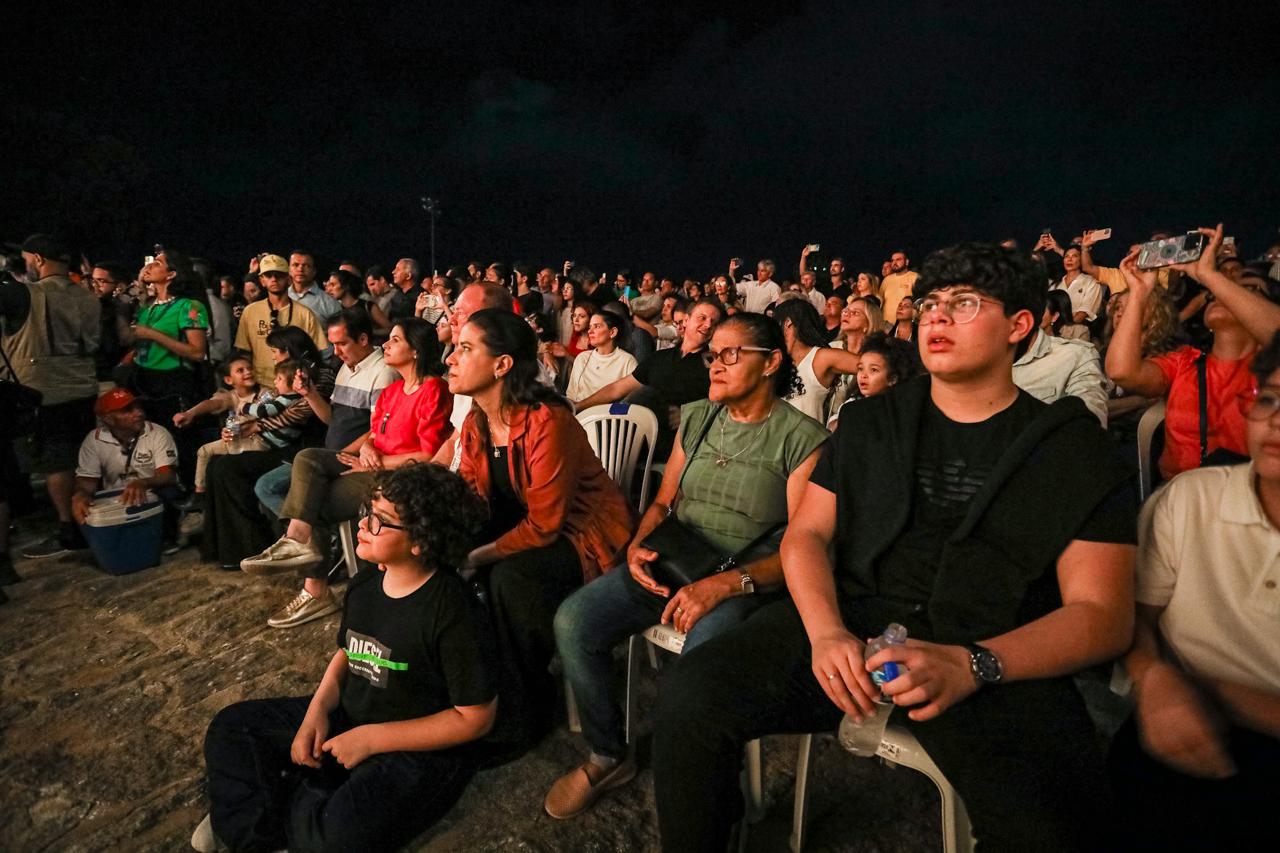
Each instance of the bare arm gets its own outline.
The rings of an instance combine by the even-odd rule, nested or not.
[[[806,486],[800,505],[791,519],[781,545],[780,556],[788,590],[795,603],[812,646],[812,670],[815,678],[833,704],[856,719],[875,712],[873,698],[877,693],[864,666],[864,644],[847,629],[839,612],[831,551],[836,527],[836,495],[811,481]]]
[[[1202,679],[1201,684],[1217,701],[1226,715],[1233,723],[1265,734],[1273,738],[1280,738],[1280,696],[1275,692],[1222,680]]]
[[[194,361],[199,361],[205,358],[207,348],[207,341],[206,330],[193,328],[186,330],[188,339],[186,342],[170,337],[149,327],[139,325],[134,330],[135,338],[148,340],[172,352],[182,358]]]
[[[1127,392],[1148,397],[1162,398],[1168,390],[1168,383],[1163,372],[1153,361],[1143,358],[1141,350],[1141,328],[1146,302],[1155,287],[1155,273],[1150,271],[1139,271],[1136,266],[1136,253],[1132,253],[1121,262],[1120,268],[1129,286],[1129,303],[1114,332],[1106,357],[1106,371],[1109,377]]]
[[[1267,345],[1280,329],[1280,307],[1260,294],[1243,287],[1216,270],[1216,258],[1223,239],[1223,227],[1220,222],[1215,229],[1199,228],[1200,232],[1208,237],[1208,242],[1196,264],[1177,265],[1176,269],[1189,275],[1208,289],[1214,296],[1241,324],[1260,345]]]
[[[837,375],[856,375],[860,356],[843,349],[831,347],[820,347],[814,361],[815,374],[822,385],[829,388]]]
[[[581,411],[592,406],[615,402],[643,387],[631,374],[617,380],[599,389],[584,400],[576,404],[576,410]]]

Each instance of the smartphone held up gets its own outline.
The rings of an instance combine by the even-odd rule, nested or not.
[[[1205,235],[1198,231],[1192,231],[1176,237],[1154,240],[1140,245],[1136,266],[1141,269],[1153,269],[1197,261],[1203,252],[1206,241]]]

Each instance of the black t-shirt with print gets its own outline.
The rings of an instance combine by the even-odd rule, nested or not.
[[[912,477],[912,504],[907,524],[893,545],[878,560],[875,567],[879,596],[905,602],[925,602],[931,598],[945,542],[965,518],[971,500],[981,489],[1002,455],[1027,425],[1043,410],[1043,406],[1025,391],[1020,391],[1013,404],[982,422],[958,423],[946,417],[929,398],[923,408]],[[1135,542],[1136,520],[1130,485],[1126,481],[1099,503],[1074,537],[1081,540],[1131,544]],[[841,477],[833,468],[830,453],[823,453],[810,479],[833,493],[838,491]],[[1052,492],[1053,482],[1046,482],[1046,495]]]
[[[337,637],[338,645],[348,653],[348,670],[341,694],[341,708],[354,725],[420,718],[455,706],[485,705],[496,696],[494,645],[487,620],[462,581],[451,572],[438,570],[413,593],[398,599],[388,597],[383,590],[384,572],[373,570],[359,573],[350,585]]]

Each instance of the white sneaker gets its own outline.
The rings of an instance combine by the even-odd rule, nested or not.
[[[268,619],[268,626],[275,628],[291,628],[322,617],[337,611],[338,605],[332,594],[327,592],[323,597],[316,598],[304,589],[283,608]]]
[[[300,568],[308,568],[322,562],[322,554],[312,545],[283,537],[259,554],[242,560],[240,564],[242,571],[254,575],[263,576]]]
[[[216,837],[211,826],[211,816],[207,814],[196,828],[191,838],[191,847],[200,853],[215,853],[227,849]]]
[[[202,532],[204,525],[204,516],[203,512],[198,510],[185,513],[182,517],[178,527],[181,534],[188,537]]]

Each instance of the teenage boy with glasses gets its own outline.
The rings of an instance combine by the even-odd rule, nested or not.
[[[664,850],[721,850],[743,805],[736,784],[743,744],[766,733],[834,731],[844,713],[859,718],[874,712],[871,672],[892,659],[906,670],[883,690],[899,706],[893,718],[914,733],[965,801],[977,839],[998,849],[1091,848],[1110,828],[1109,797],[1094,731],[1069,675],[1123,653],[1132,637],[1132,575],[1135,504],[1128,470],[1090,412],[1073,396],[1046,406],[1015,386],[1011,370],[1044,310],[1044,286],[1031,262],[995,245],[967,244],[935,252],[923,268],[914,294],[923,298],[918,341],[928,374],[849,408],[817,465],[780,550],[791,600],[763,608],[744,624],[684,656],[662,685],[653,748],[656,799]],[[863,639],[879,634],[891,621],[907,625],[912,640],[865,660]]]

